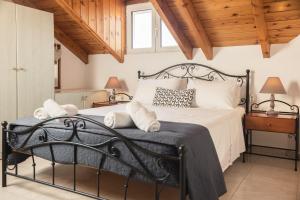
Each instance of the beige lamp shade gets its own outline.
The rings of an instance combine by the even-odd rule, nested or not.
[[[286,94],[285,88],[284,87],[279,77],[268,77],[268,78],[261,90],[260,93],[279,94]]]
[[[113,76],[111,78],[110,76],[105,86],[105,89],[121,89],[121,85],[120,82],[117,77]]]

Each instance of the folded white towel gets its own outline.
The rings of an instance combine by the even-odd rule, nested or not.
[[[146,109],[142,104],[136,101],[134,101],[132,102],[127,104],[127,111],[130,115],[133,121],[138,128],[145,131],[146,132],[155,132],[160,130],[160,124],[158,120],[157,119],[155,112],[151,112]]]
[[[53,118],[54,117],[58,117],[67,116],[68,114],[65,110],[65,109],[61,107],[58,103],[51,99],[49,99],[44,102],[43,106],[45,110],[48,114],[49,116]]]
[[[70,117],[74,116],[78,114],[78,110],[77,106],[76,106],[72,104],[68,104],[60,106],[66,111],[68,116]]]
[[[45,120],[49,118],[49,116],[47,112],[46,112],[44,108],[41,107],[41,108],[36,109],[34,112],[34,117],[40,120]]]
[[[125,128],[134,126],[134,122],[132,121],[131,117],[128,113],[124,112],[108,112],[104,118],[104,124],[109,127],[112,128]]]

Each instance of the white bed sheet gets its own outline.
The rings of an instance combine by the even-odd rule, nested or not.
[[[217,153],[223,172],[239,157],[241,153],[245,151],[245,146],[243,134],[242,122],[242,118],[245,112],[244,108],[240,107],[230,110],[217,110],[197,108],[164,108],[160,107],[146,106],[147,108],[156,112],[158,120],[165,121],[187,123],[191,123],[200,125],[204,126],[208,129],[210,133],[216,149]],[[78,111],[80,114],[89,115],[105,116],[108,112],[112,111],[121,112],[126,110],[126,104],[118,104],[118,105],[96,108],[87,109]]]

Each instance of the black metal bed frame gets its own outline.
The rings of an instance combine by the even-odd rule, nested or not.
[[[155,200],[160,198],[161,189],[160,186],[164,185],[169,176],[168,174],[161,176],[155,176],[139,156],[140,152],[155,159],[158,163],[162,161],[174,161],[178,163],[178,173],[179,179],[177,185],[180,191],[179,196],[179,200],[185,200],[187,193],[186,175],[185,168],[185,148],[183,145],[177,148],[178,156],[172,156],[158,153],[149,150],[137,144],[131,139],[110,128],[99,122],[92,119],[80,116],[73,117],[60,117],[48,119],[37,124],[22,131],[15,131],[10,129],[6,121],[2,122],[2,187],[7,187],[7,175],[12,176],[49,186],[89,197],[100,200],[105,200],[100,195],[100,182],[101,172],[104,171],[103,166],[107,159],[112,159],[130,169],[124,185],[124,199],[127,199],[128,184],[131,178],[136,174],[141,175],[155,184]],[[218,78],[225,81],[225,77],[235,78],[241,87],[246,83],[246,97],[241,100],[241,104],[245,105],[247,113],[249,108],[249,77],[250,71],[246,70],[246,75],[233,75],[227,74],[208,66],[194,63],[184,63],[169,67],[154,74],[145,75],[138,70],[138,79],[155,78],[183,78],[187,79],[194,78],[208,81],[212,81]],[[91,194],[84,192],[78,190],[76,186],[76,171],[78,163],[78,148],[81,148],[93,151],[101,156],[97,170],[97,190],[96,194]],[[68,164],[73,165],[73,189],[55,184],[55,173],[56,159],[54,153],[54,148],[58,145],[65,145],[73,147],[73,162]],[[36,166],[34,150],[40,147],[49,147],[49,151],[51,155],[52,180],[51,183],[36,179]],[[30,177],[19,175],[18,170],[18,163],[14,164],[13,173],[8,167],[8,156],[13,152],[20,152],[29,154],[32,160],[33,175]],[[87,122],[105,129],[112,137],[106,141],[98,144],[86,144],[80,137],[79,132],[85,132]],[[70,131],[70,137],[64,140],[54,137],[48,130],[50,122],[54,122],[56,120],[62,120],[65,126],[59,129]],[[132,155],[139,165],[139,168],[126,161],[120,158],[120,150],[114,145],[118,142],[124,144],[128,150]],[[14,139],[15,134],[28,135],[24,142],[18,148],[14,148],[9,145]],[[38,130],[40,143],[28,146],[28,142]],[[203,68],[210,71],[202,76],[192,74],[199,68]],[[184,72],[182,75],[175,75],[170,72],[175,69],[179,69]]]

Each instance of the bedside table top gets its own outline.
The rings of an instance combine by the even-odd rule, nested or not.
[[[287,114],[271,115],[267,115],[266,113],[260,112],[251,112],[247,114],[245,114],[249,117],[256,117],[271,118],[286,119],[297,119],[298,117],[296,113],[294,114]]]
[[[113,103],[108,101],[106,102],[95,102],[92,104],[97,105],[102,105],[100,106],[107,105],[116,105],[117,103],[118,102]]]
[[[131,102],[129,101],[119,101],[114,103],[107,101],[105,102],[94,102],[92,105],[93,108],[99,107],[110,106],[119,104]]]

